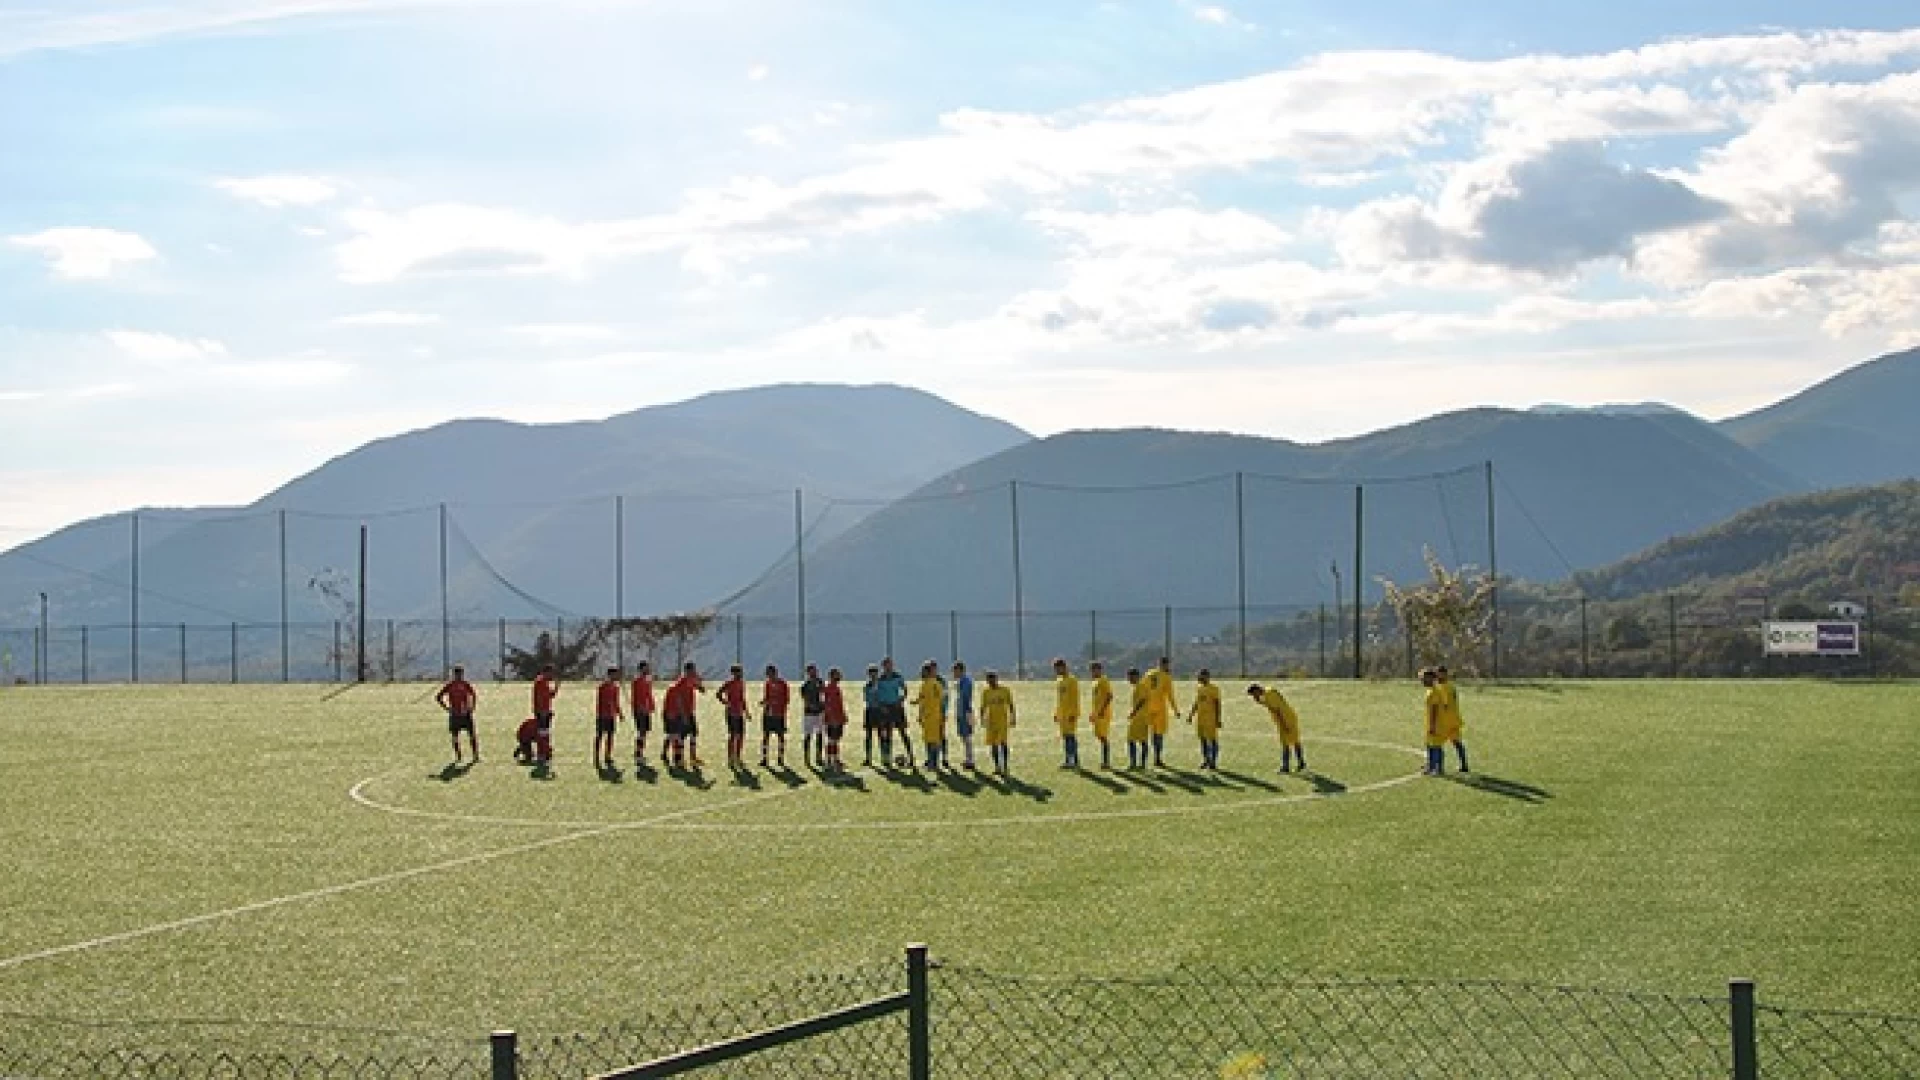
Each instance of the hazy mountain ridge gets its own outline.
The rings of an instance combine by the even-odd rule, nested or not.
[[[1721,422],[1721,429],[1769,462],[1801,479],[1804,488],[1817,489],[1879,483],[1920,475],[1920,347],[1862,362],[1776,404]]]

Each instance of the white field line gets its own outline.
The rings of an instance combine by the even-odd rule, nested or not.
[[[401,882],[610,834],[652,826],[656,823],[708,813],[738,805],[792,794],[805,788],[784,788],[712,805],[689,808],[642,820],[607,824],[388,873],[258,901],[0,959],[1,970],[186,929],[257,912]]]
[[[1061,813],[1038,813],[981,818],[779,823],[686,823],[674,815],[624,822],[579,822],[495,817],[423,810],[382,802],[364,791],[381,777],[365,779],[351,789],[348,796],[363,807],[391,814],[460,823],[528,827],[600,828],[615,827],[677,831],[778,833],[901,830],[988,827],[1134,819],[1227,812],[1328,799],[1381,791],[1419,780],[1422,774],[1415,772],[1335,792],[1319,792],[1230,800],[1209,804]],[[1421,755],[1421,751],[1400,745],[1325,736],[1315,741]],[[749,800],[737,800],[724,805],[738,805]],[[1153,772],[1141,774],[1151,781]]]

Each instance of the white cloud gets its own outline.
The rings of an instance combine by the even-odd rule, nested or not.
[[[226,178],[215,181],[215,186],[232,196],[270,208],[319,205],[334,200],[340,191],[333,182],[317,177],[297,175],[269,175],[249,178]]]
[[[510,332],[531,339],[542,346],[569,343],[610,341],[617,339],[621,332],[615,327],[599,324],[575,323],[541,323],[520,325],[509,328]]]
[[[765,64],[755,64],[747,70],[746,77],[749,81],[758,82],[766,80],[771,75],[771,68]]]
[[[1059,210],[1041,210],[1028,213],[1028,219],[1049,230],[1076,238],[1085,252],[1096,254],[1126,253],[1172,257],[1218,257],[1269,252],[1286,247],[1294,237],[1271,219],[1240,209],[1205,211],[1188,207],[1173,207],[1143,212],[1099,213]]]
[[[68,226],[51,228],[35,234],[10,237],[10,244],[40,252],[48,261],[54,276],[68,280],[94,280],[110,277],[124,266],[156,258],[156,250],[139,234],[105,228]]]
[[[165,365],[223,357],[228,351],[220,341],[206,338],[182,338],[160,333],[129,330],[108,330],[103,334],[119,351],[129,358],[143,363]]]
[[[281,21],[385,10],[449,8],[509,4],[528,0],[173,0],[165,5],[137,0],[100,0],[84,5],[45,5],[0,13],[0,60],[30,52],[142,43],[169,38],[234,31]]]
[[[779,126],[771,124],[764,124],[747,128],[744,133],[749,140],[759,145],[776,148],[783,148],[790,146],[787,137]]]
[[[331,321],[337,325],[364,327],[412,327],[441,324],[444,318],[437,314],[414,312],[381,310],[337,316]]]
[[[1210,25],[1239,30],[1253,30],[1258,28],[1253,24],[1244,20],[1227,8],[1219,4],[1196,3],[1191,0],[1184,0],[1183,5],[1194,19]]]

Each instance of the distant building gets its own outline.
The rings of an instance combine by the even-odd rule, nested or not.
[[[1852,619],[1866,616],[1867,610],[1866,605],[1850,600],[1840,600],[1828,604],[1827,609],[1829,614],[1836,617]]]

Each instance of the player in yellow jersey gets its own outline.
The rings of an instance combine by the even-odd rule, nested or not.
[[[1110,736],[1114,695],[1111,683],[1104,673],[1104,664],[1095,660],[1090,666],[1090,674],[1093,680],[1090,695],[1090,712],[1089,717],[1093,732],[1101,747],[1102,768],[1111,768]]]
[[[1422,775],[1437,776],[1443,774],[1447,724],[1446,711],[1446,691],[1439,686],[1436,670],[1424,667],[1419,674],[1421,684],[1425,689],[1423,700],[1423,731],[1426,763],[1422,770]]]
[[[1076,768],[1080,767],[1077,733],[1081,710],[1079,683],[1063,658],[1055,658],[1051,664],[1056,677],[1056,703],[1054,718],[1061,736],[1064,754],[1062,768]]]
[[[1188,721],[1195,724],[1202,751],[1202,770],[1218,770],[1219,737],[1223,708],[1220,686],[1211,682],[1210,669],[1203,668],[1198,672],[1194,703],[1188,714]]]
[[[930,659],[922,665],[920,682],[914,702],[917,706],[926,754],[926,768],[936,771],[943,763],[946,702],[946,688],[939,676],[938,665]]]
[[[1151,727],[1148,710],[1150,698],[1148,688],[1139,670],[1130,668],[1125,675],[1132,689],[1127,734],[1129,746],[1129,769],[1144,768],[1149,758],[1149,741]]]
[[[986,741],[996,773],[1006,775],[1010,768],[1008,745],[1011,729],[1017,725],[1016,709],[1011,689],[999,683],[997,671],[989,669],[985,674],[986,686],[981,695],[980,706]]]
[[[1147,714],[1151,732],[1154,765],[1160,768],[1163,764],[1165,738],[1170,726],[1171,717],[1180,713],[1174,693],[1174,684],[1169,657],[1162,656],[1155,667],[1144,674],[1143,682],[1148,688]]]
[[[1298,714],[1277,688],[1265,688],[1256,683],[1249,686],[1246,692],[1267,710],[1276,727],[1283,749],[1283,763],[1280,771],[1284,773],[1291,772],[1294,764],[1304,773],[1307,768],[1300,733],[1300,722]]]
[[[1444,733],[1456,751],[1460,772],[1469,773],[1468,752],[1463,740],[1464,722],[1459,704],[1457,686],[1451,679],[1448,667],[1443,664],[1435,668],[1436,682],[1445,691],[1447,710],[1447,722]]]

